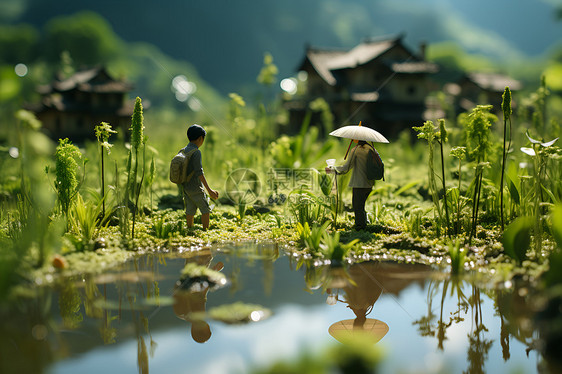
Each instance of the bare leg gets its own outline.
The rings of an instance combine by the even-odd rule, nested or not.
[[[210,213],[206,213],[201,215],[201,221],[203,228],[203,230],[207,230],[209,226],[210,217]]]
[[[192,215],[187,215],[186,213],[187,226],[189,227],[193,227],[194,223],[194,216]]]

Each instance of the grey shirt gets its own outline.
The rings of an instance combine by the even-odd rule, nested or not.
[[[354,188],[372,188],[374,185],[374,181],[367,179],[366,171],[367,167],[367,159],[369,155],[370,146],[366,144],[361,145],[357,145],[351,152],[350,156],[345,164],[341,166],[335,167],[338,174],[345,174],[351,169],[353,169],[352,175],[349,183],[349,187]]]
[[[201,152],[196,145],[190,142],[184,149],[184,153],[188,153],[193,150],[194,150],[190,158],[187,168],[186,174],[189,175],[193,170],[193,174],[191,177],[188,182],[187,182],[182,185],[185,192],[204,192],[204,188],[202,183],[199,178],[202,174],[203,176],[202,157]]]

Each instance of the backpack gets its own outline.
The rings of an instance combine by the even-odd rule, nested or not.
[[[367,159],[367,166],[366,175],[368,180],[384,180],[384,164],[378,153],[373,146],[369,144],[370,148],[369,151],[369,155]]]
[[[172,183],[178,184],[182,184],[188,182],[191,178],[194,172],[193,171],[187,175],[187,170],[189,162],[191,155],[198,149],[194,149],[186,153],[183,147],[172,159],[170,165],[170,171],[169,178]]]

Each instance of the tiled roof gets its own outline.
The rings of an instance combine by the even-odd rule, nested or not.
[[[313,67],[326,82],[331,85],[335,85],[337,81],[331,71],[342,69],[357,67],[375,59],[399,43],[402,37],[393,37],[391,38],[376,40],[369,40],[365,41],[348,51],[328,50],[309,48],[306,55]]]
[[[333,51],[313,49],[309,49],[307,52],[307,57],[314,68],[317,72],[328,84],[333,85],[337,82],[331,71],[332,69],[332,62],[347,52],[341,51]]]
[[[415,62],[411,62],[393,63],[391,66],[392,70],[397,73],[434,73],[438,72],[438,66],[434,63],[423,61],[417,61]]]
[[[379,97],[379,93],[377,91],[373,91],[371,92],[357,92],[351,93],[351,98],[353,101],[360,102],[375,102],[377,101]]]
[[[512,90],[517,90],[521,89],[521,83],[518,81],[505,75],[494,73],[469,73],[467,78],[482,88],[488,90],[496,92],[503,92],[507,86]]]
[[[77,72],[68,78],[61,80],[57,80],[48,85],[39,87],[39,92],[44,94],[52,92],[60,92],[69,91],[73,89],[77,89],[84,92],[102,92],[106,93],[111,92],[128,92],[132,89],[132,85],[126,82],[112,79],[104,68],[98,67]]]

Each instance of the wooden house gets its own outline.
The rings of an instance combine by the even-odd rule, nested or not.
[[[290,114],[291,129],[299,129],[310,102],[320,97],[326,100],[334,115],[336,127],[361,121],[366,125],[382,131],[391,136],[406,128],[422,124],[426,117],[426,98],[431,88],[430,76],[438,71],[437,65],[426,61],[423,46],[420,53],[413,53],[403,43],[403,34],[397,37],[378,39],[369,39],[349,50],[307,48],[305,57],[297,70],[307,72],[306,91],[303,95],[295,95],[284,103]]]
[[[501,113],[502,96],[506,86],[509,87],[512,92],[520,90],[522,86],[521,82],[502,74],[496,73],[472,72],[466,74],[459,79],[457,83],[449,83],[444,86],[444,92],[451,98],[456,114],[462,113],[470,110],[479,104],[489,104],[493,105],[493,113]]]
[[[124,81],[114,79],[108,73],[105,68],[98,67],[80,71],[65,79],[56,79],[49,85],[40,86],[38,90],[41,95],[41,103],[29,108],[36,113],[37,118],[42,122],[44,131],[53,139],[66,138],[77,142],[87,139],[95,139],[94,127],[102,122],[109,122],[114,129],[125,135],[131,124],[134,102],[127,98],[128,94],[132,90],[132,85]]]

